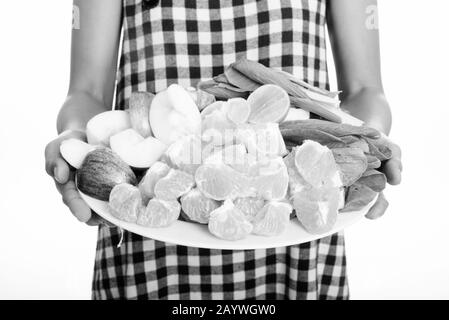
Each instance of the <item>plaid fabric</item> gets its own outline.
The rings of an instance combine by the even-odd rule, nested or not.
[[[224,67],[241,57],[257,60],[268,66],[281,68],[296,75],[317,86],[328,87],[325,41],[325,0],[223,0],[219,1],[197,0],[161,0],[157,7],[150,9],[147,1],[135,0],[124,0],[124,39],[118,77],[117,98],[117,109],[126,108],[130,94],[134,91],[159,92],[172,83],[179,83],[185,86],[195,86],[201,79],[207,79],[224,71]],[[160,299],[346,299],[348,295],[343,235],[339,234],[301,245],[265,250],[236,251],[199,249],[170,244],[143,238],[125,231],[122,246],[118,248],[120,233],[118,229],[100,226],[93,282],[93,299],[125,298]]]
[[[185,0],[161,0],[160,5],[152,9],[145,9],[145,1],[135,0],[125,0],[124,9],[124,37],[122,57],[120,65],[117,102],[120,109],[126,107],[128,98],[133,91],[159,92],[172,83],[178,83],[184,86],[195,86],[198,81],[210,78],[223,72],[225,66],[242,57],[258,61],[270,67],[277,67],[294,74],[317,86],[326,87],[328,82],[327,73],[325,41],[325,0],[277,0],[271,1],[241,0],[201,1]]]

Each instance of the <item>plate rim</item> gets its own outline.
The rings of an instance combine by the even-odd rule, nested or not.
[[[82,198],[94,212],[102,218],[120,228],[139,235],[149,239],[182,246],[208,249],[229,250],[249,250],[266,249],[290,246],[321,239],[341,231],[361,220],[368,212],[377,200],[379,194],[366,206],[362,209],[358,211],[339,213],[337,218],[337,222],[333,229],[323,234],[315,235],[307,232],[296,218],[291,219],[291,223],[281,236],[267,237],[252,234],[242,240],[230,241],[221,239],[211,234],[207,229],[207,225],[178,220],[168,227],[162,228],[151,228],[140,226],[135,223],[125,222],[114,217],[109,211],[108,202],[99,200],[91,197],[79,191]],[[167,238],[162,235],[169,234],[176,228],[181,230],[198,232],[198,234],[193,234],[198,238],[209,238],[201,240],[191,240],[185,239],[177,240],[170,236]],[[288,231],[289,236],[293,232],[298,232],[298,235],[306,233],[308,235],[297,240],[297,241],[285,236]],[[153,236],[149,236],[147,232],[142,232],[143,229],[149,232],[153,232]],[[208,235],[200,235],[200,233],[204,233],[205,228]],[[202,243],[207,239],[211,242]],[[107,209],[97,210],[102,207]],[[347,220],[343,224],[342,220]]]

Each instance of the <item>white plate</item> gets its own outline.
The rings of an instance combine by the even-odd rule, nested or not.
[[[332,234],[338,232],[355,223],[364,217],[375,202],[377,197],[366,207],[362,211],[342,213],[338,215],[337,223],[332,230],[324,234],[316,235],[308,234],[296,218],[291,220],[291,222],[282,235],[274,237],[267,237],[254,235],[250,235],[244,239],[236,241],[229,241],[220,239],[211,234],[208,230],[207,225],[202,225],[178,220],[168,227],[164,228],[153,228],[143,227],[133,223],[128,223],[120,220],[111,215],[109,207],[107,202],[101,201],[88,196],[80,192],[81,196],[93,210],[103,218],[117,226],[139,235],[156,240],[185,246],[214,249],[235,250],[239,250],[262,249],[288,246],[312,241]]]

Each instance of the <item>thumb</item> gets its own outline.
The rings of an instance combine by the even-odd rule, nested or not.
[[[389,205],[389,204],[385,197],[383,193],[381,192],[378,197],[377,201],[369,211],[366,216],[367,219],[373,220],[377,219],[384,215]]]

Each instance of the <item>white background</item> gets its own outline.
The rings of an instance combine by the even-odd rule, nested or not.
[[[449,2],[441,0],[379,0],[383,74],[385,89],[393,110],[394,124],[391,137],[403,147],[404,174],[402,186],[388,188],[387,194],[391,206],[386,216],[375,222],[365,221],[348,229],[346,235],[350,288],[352,299],[449,299],[449,252],[448,248],[449,210],[446,202],[449,197],[448,150],[449,111],[447,78],[449,53],[447,41]],[[0,140],[2,144],[0,156],[0,299],[89,299],[96,240],[96,230],[78,223],[60,201],[60,197],[44,170],[44,147],[55,135],[55,117],[65,97],[68,81],[71,17],[71,0],[49,0],[45,1],[0,1],[0,97],[1,111]]]

